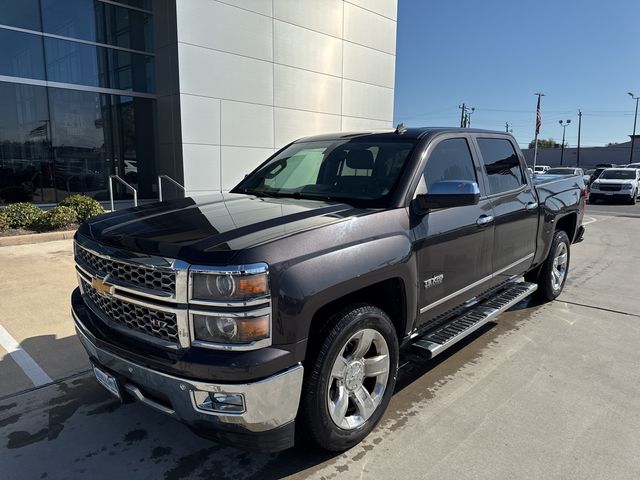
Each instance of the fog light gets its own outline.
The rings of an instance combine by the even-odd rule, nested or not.
[[[242,394],[226,393],[216,392],[218,393],[199,391],[194,391],[193,394],[197,408],[206,411],[221,413],[243,413],[245,410],[244,398]]]

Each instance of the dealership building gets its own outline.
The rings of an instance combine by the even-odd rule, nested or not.
[[[108,200],[108,176],[117,175],[133,186],[141,200],[158,198],[158,175],[168,175],[193,195],[230,189],[249,171],[285,144],[299,137],[323,132],[386,129],[392,126],[394,88],[397,0],[0,0],[0,205],[24,200],[47,205],[58,202],[69,194],[84,193],[102,201]],[[115,188],[116,197],[125,200],[131,194],[121,185]],[[169,182],[162,187],[168,195],[179,195]]]

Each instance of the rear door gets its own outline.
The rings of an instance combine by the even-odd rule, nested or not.
[[[478,205],[449,208],[435,209],[423,216],[412,215],[412,229],[419,270],[419,324],[424,324],[431,321],[486,289],[486,285],[491,279],[491,257],[493,246],[493,223],[489,220],[493,214],[490,200],[482,199]],[[427,193],[433,182],[444,180],[469,180],[478,183],[483,193],[479,164],[474,161],[468,138],[458,134],[434,140],[427,148],[426,161],[414,195]]]
[[[524,271],[531,265],[535,252],[539,213],[537,198],[529,177],[525,175],[517,149],[509,137],[496,137],[477,135],[475,139],[490,201],[492,206],[495,224],[492,255],[494,279],[492,283],[496,284]]]

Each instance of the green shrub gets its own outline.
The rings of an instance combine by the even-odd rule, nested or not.
[[[5,210],[0,210],[0,231],[8,230],[10,228],[9,223],[9,219],[7,215],[4,211]]]
[[[47,211],[33,224],[33,228],[39,231],[46,231],[60,229],[69,226],[77,221],[77,216],[76,212],[73,208],[59,205]]]
[[[99,202],[92,198],[84,195],[71,195],[60,202],[60,206],[68,207],[72,209],[76,212],[76,221],[80,223],[93,216],[104,213],[106,212]]]
[[[30,228],[44,213],[42,209],[30,203],[15,203],[7,206],[3,211],[8,219],[9,228]]]

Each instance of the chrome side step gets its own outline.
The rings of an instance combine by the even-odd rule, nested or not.
[[[413,352],[421,357],[429,359],[434,357],[456,343],[480,328],[500,314],[537,290],[537,284],[522,282],[504,290],[492,298],[474,307],[465,313],[415,341],[411,346]]]

